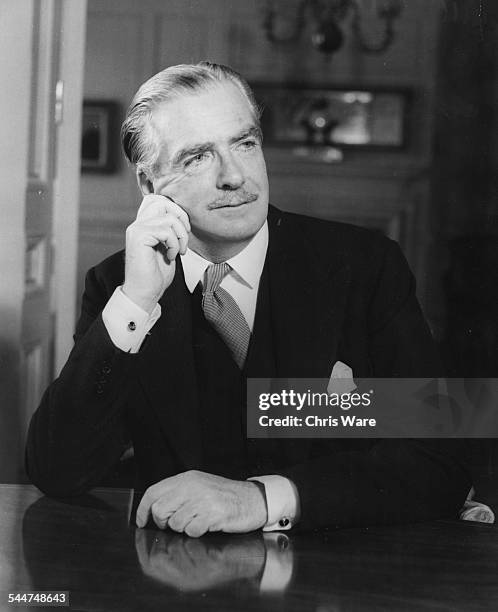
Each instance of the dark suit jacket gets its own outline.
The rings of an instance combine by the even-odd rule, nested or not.
[[[170,475],[202,466],[200,430],[196,413],[198,402],[194,371],[190,301],[180,264],[173,283],[160,300],[163,314],[137,355],[127,354],[114,347],[102,322],[101,312],[114,289],[124,281],[124,255],[120,251],[89,271],[73,350],[59,378],[48,388],[30,426],[26,453],[28,474],[41,490],[55,496],[74,496],[98,484],[132,439],[141,482],[144,487]],[[376,232],[285,213],[270,208],[269,219],[270,238],[267,259],[271,298],[271,313],[277,376],[328,378],[337,359],[351,366],[355,377],[429,377],[441,374],[433,342],[416,299],[413,277],[397,245]],[[279,447],[286,464],[279,472],[294,481],[300,494],[303,527],[341,526],[418,520],[455,515],[472,485],[462,463],[461,444],[450,440],[282,440]]]

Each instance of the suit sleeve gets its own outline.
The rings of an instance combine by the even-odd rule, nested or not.
[[[105,474],[116,464],[127,445],[128,437],[125,415],[125,408],[129,375],[134,366],[135,356],[126,354],[115,347],[108,334],[102,320],[101,313],[114,287],[107,287],[94,268],[87,274],[80,318],[77,324],[74,347],[59,377],[47,389],[38,408],[31,419],[26,446],[26,470],[32,482],[46,494],[59,497],[78,495],[97,485]]]
[[[471,484],[464,462],[466,446],[464,441],[448,439],[387,439],[372,441],[358,441],[358,450],[346,450],[327,455],[323,449],[319,456],[285,470],[283,474],[293,481],[299,493],[301,506],[301,526],[305,528],[361,526],[367,525],[400,523],[456,516],[468,494]],[[433,340],[416,298],[414,279],[398,246],[393,241],[388,241],[368,306],[369,357],[375,377],[385,378],[398,377],[411,378],[441,376],[442,371]]]

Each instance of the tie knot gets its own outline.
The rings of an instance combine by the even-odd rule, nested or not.
[[[225,262],[221,263],[213,264],[206,269],[204,281],[204,293],[214,293],[217,289],[225,276],[229,273],[231,268],[229,264]]]

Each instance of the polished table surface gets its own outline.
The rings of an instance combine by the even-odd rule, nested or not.
[[[340,530],[319,533],[255,534],[244,535],[210,534],[198,539],[152,529],[138,530],[129,521],[133,495],[129,490],[100,489],[70,504],[46,498],[33,487],[25,485],[0,485],[0,610],[18,610],[24,608],[7,604],[7,593],[22,591],[69,591],[71,610],[180,610],[237,611],[241,610],[338,612],[345,611],[498,610],[498,528],[492,525],[460,521],[442,521],[404,526]]]

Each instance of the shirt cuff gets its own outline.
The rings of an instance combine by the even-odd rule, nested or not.
[[[298,491],[294,484],[288,479],[282,476],[276,475],[265,475],[252,477],[248,479],[260,482],[264,485],[267,503],[268,517],[267,522],[262,531],[290,530],[298,521],[300,516],[300,505]]]
[[[111,339],[115,346],[125,352],[134,353],[138,352],[146,336],[160,317],[161,315],[161,308],[158,303],[150,315],[136,304],[124,294],[120,287],[117,287],[105,307],[102,313],[103,322]]]

